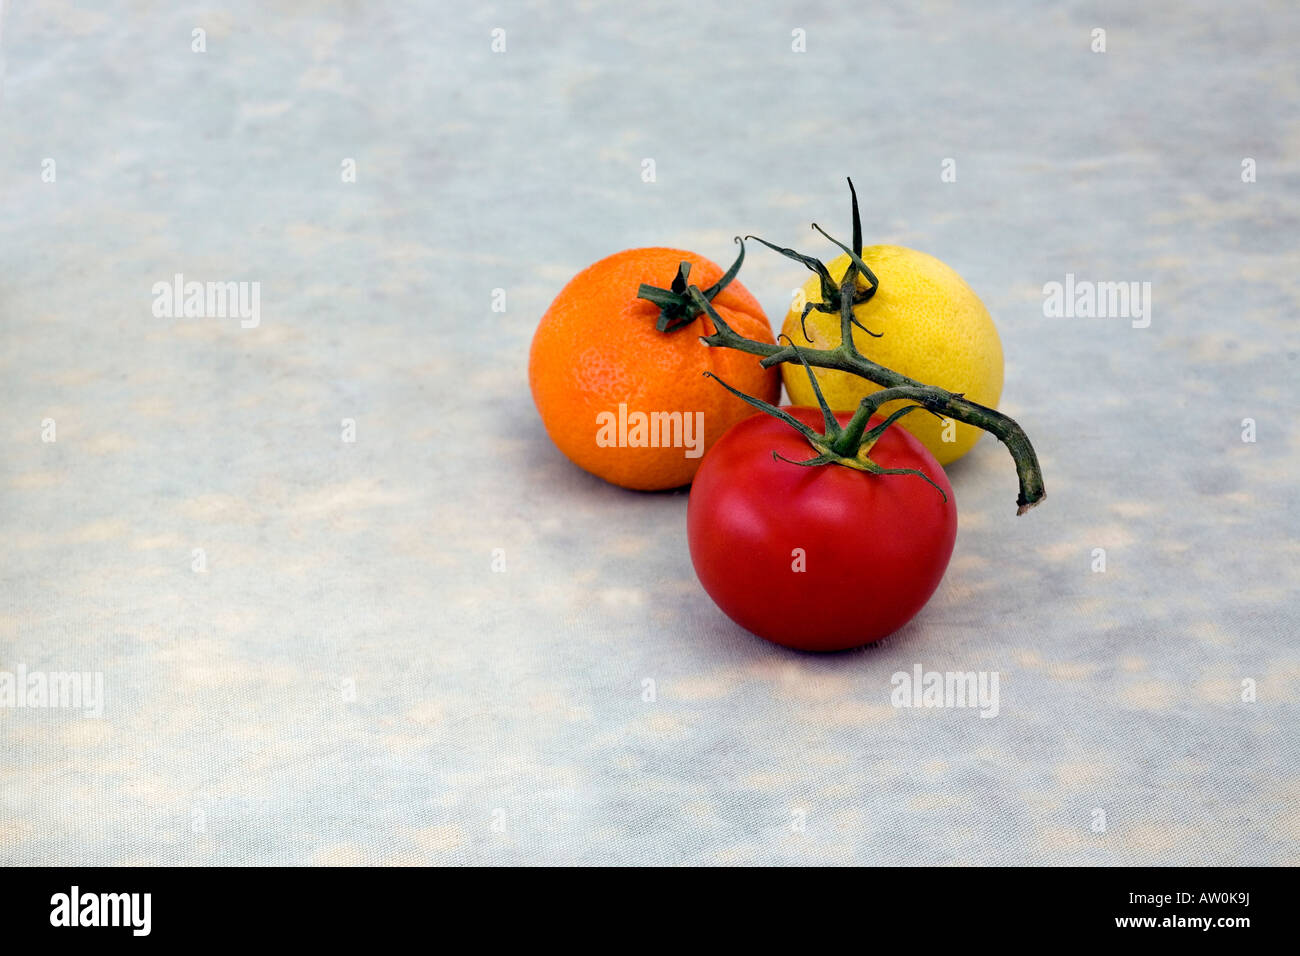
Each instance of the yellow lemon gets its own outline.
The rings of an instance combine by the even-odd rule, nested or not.
[[[930,255],[900,246],[878,245],[863,248],[860,256],[880,282],[871,299],[854,307],[855,317],[867,330],[880,335],[878,339],[855,327],[852,331],[854,343],[865,357],[923,383],[960,393],[973,401],[995,409],[1003,387],[1004,363],[1000,339],[991,317],[979,298],[953,269]],[[982,433],[979,429],[916,410],[897,422],[924,443],[941,464],[947,465],[969,451]],[[840,315],[813,310],[801,328],[803,305],[797,298],[783,324],[783,333],[797,345],[825,350],[840,344]],[[833,411],[852,411],[865,396],[881,387],[850,373],[815,368],[820,387]],[[796,362],[782,365],[784,382],[793,405],[817,405],[806,370]],[[803,287],[803,303],[821,303],[820,283],[814,275]],[[843,254],[826,265],[837,286],[851,260]],[[909,402],[898,401],[885,404],[880,413],[886,416]]]

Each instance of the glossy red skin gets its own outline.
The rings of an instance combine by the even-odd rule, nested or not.
[[[805,461],[817,454],[790,425],[758,413],[732,427],[706,455],[691,488],[687,519],[690,554],[703,588],[733,621],[762,638],[807,652],[843,650],[880,640],[902,627],[924,606],[939,584],[951,557],[958,518],[952,489],[940,465],[918,440],[897,425],[887,429],[871,451],[871,459],[884,468],[919,468],[944,490],[947,501],[927,482],[915,475],[874,475],[839,465],[804,467],[773,459],[773,450],[792,461]],[[822,432],[822,413],[815,408],[786,408],[793,416]],[[794,548],[804,549],[806,571],[794,572]],[[841,425],[851,416],[839,414]]]

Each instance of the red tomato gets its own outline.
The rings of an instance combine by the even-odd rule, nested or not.
[[[953,493],[944,472],[924,446],[906,430],[891,425],[868,453],[881,468],[919,468],[945,492],[946,502],[937,489],[917,475],[875,475],[837,464],[806,467],[790,463],[807,460],[818,454],[793,427],[765,414],[757,414],[733,426],[706,455],[690,491],[687,523],[691,558],[704,589],[733,621],[761,637],[792,648],[811,651],[841,650],[880,640],[903,626],[920,610],[938,586],[952,554],[957,524]],[[787,408],[791,415],[819,430],[824,422],[819,409]],[[836,415],[842,426],[851,416]],[[774,460],[773,450],[790,461]]]

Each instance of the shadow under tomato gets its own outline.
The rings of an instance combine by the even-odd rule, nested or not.
[[[738,647],[752,647],[758,645],[775,653],[789,655],[806,660],[822,660],[828,662],[846,661],[861,656],[868,656],[924,639],[926,608],[922,608],[914,618],[894,633],[875,642],[835,651],[802,650],[773,642],[753,633],[730,619],[708,600],[719,638]]]

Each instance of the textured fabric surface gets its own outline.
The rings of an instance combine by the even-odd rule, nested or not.
[[[102,674],[102,716],[71,708],[0,706],[0,861],[7,863],[1300,863],[1297,611],[1297,247],[1300,123],[1294,56],[1300,20],[1295,4],[862,4],[630,5],[148,4],[6,4],[0,147],[0,672]],[[868,240],[920,247],[958,269],[995,315],[1008,361],[1003,406],[1036,441],[1050,494],[1043,507],[1016,519],[1011,459],[988,437],[950,471],[961,516],[955,555],[939,592],[912,625],[880,646],[833,656],[800,655],[763,643],[727,622],[696,584],[684,538],[685,493],[626,493],[574,469],[546,439],[526,388],[527,343],[550,299],[576,270],[621,247],[670,244],[728,261],[738,232],[830,253],[807,223],[847,232],[846,174],[859,186]],[[1151,322],[1044,316],[1044,283],[1080,280],[1150,282]],[[894,708],[891,674],[923,669],[999,674],[1000,710]],[[186,280],[260,282],[260,323],[154,315],[154,283]],[[805,273],[755,246],[741,276],[776,325]]]

